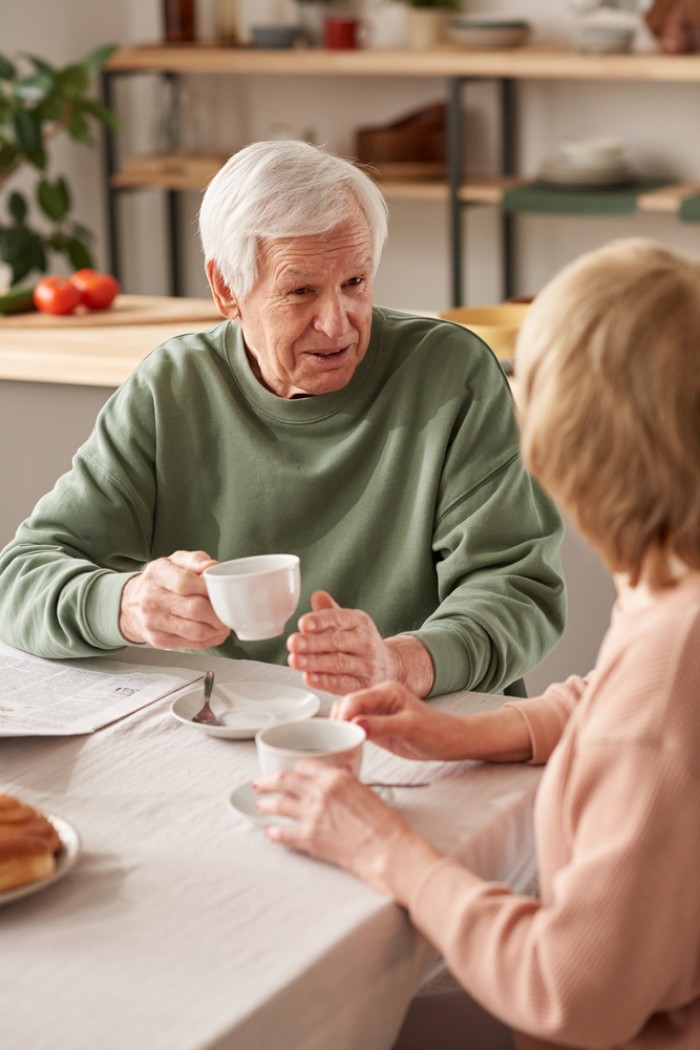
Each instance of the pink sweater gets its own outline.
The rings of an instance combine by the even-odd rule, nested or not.
[[[417,889],[409,906],[414,923],[443,949],[446,962],[468,991],[489,1011],[516,1030],[536,1037],[519,1045],[670,1050],[700,1050],[700,585],[697,575],[639,608],[617,611],[591,675],[551,687],[543,696],[514,704],[528,724],[535,761],[548,761],[535,806],[535,827],[540,877],[540,900],[518,896],[502,885],[485,882],[448,858],[435,863]]]

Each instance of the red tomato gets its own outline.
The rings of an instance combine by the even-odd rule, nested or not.
[[[110,306],[120,291],[120,285],[116,278],[111,275],[99,272],[89,268],[83,268],[73,273],[70,280],[79,293],[81,302],[90,310],[102,310]]]
[[[39,311],[54,315],[66,315],[72,313],[81,301],[80,293],[68,277],[58,276],[47,276],[39,280],[33,291],[34,304]]]

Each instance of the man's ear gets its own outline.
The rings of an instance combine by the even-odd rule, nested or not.
[[[239,318],[240,314],[237,297],[232,292],[222,276],[214,260],[207,260],[205,267],[207,277],[217,309],[224,317],[234,320]]]

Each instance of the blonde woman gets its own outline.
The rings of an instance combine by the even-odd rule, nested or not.
[[[386,683],[343,698],[333,714],[362,723],[373,741],[409,758],[546,761],[534,814],[541,889],[536,899],[515,895],[505,886],[488,883],[437,851],[372,793],[343,773],[306,760],[293,771],[259,781],[261,809],[294,817],[297,823],[269,827],[269,838],[338,864],[406,906],[414,923],[438,947],[458,980],[477,1002],[516,1033],[515,1045],[684,1050],[700,1047],[700,463],[700,265],[647,241],[632,240],[613,244],[574,261],[537,297],[521,333],[518,349],[523,459],[618,580],[618,602],[594,670],[584,679],[573,677],[536,698],[505,705],[496,712],[457,718],[431,709],[397,684]],[[465,1031],[463,1045],[490,1047]],[[265,798],[265,791],[283,791],[279,799]]]

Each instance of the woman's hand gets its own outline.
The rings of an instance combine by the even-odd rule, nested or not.
[[[385,804],[372,789],[362,784],[348,771],[311,759],[303,759],[293,769],[258,777],[252,785],[260,794],[258,808],[260,812],[292,818],[293,823],[268,825],[264,831],[270,840],[303,852],[315,858],[333,863],[357,876],[377,890],[406,903],[412,886],[424,869],[440,857],[438,852],[409,828],[399,813]]]
[[[422,701],[398,682],[386,682],[351,694],[334,703],[330,717],[359,723],[372,742],[402,757],[419,760],[457,761],[474,759],[502,762],[525,761],[533,755],[527,724],[514,705],[468,715],[458,716],[439,711]]]
[[[327,592],[317,591],[311,597],[312,611],[299,619],[298,632],[289,636],[287,643],[289,666],[301,672],[308,686],[341,695],[389,679],[400,680],[422,695],[427,695],[432,685],[434,673],[431,659],[425,647],[415,637],[399,635],[384,641],[370,616],[361,610],[341,608]]]
[[[170,556],[157,559],[147,564],[143,571],[129,580],[122,591],[119,626],[126,640],[136,643],[146,642],[159,649],[197,649],[214,647],[222,643],[230,634],[230,630],[216,616],[209,600],[206,584],[201,574],[216,561],[203,551],[177,551]]]
[[[466,745],[462,737],[464,720],[434,709],[397,682],[386,682],[376,686],[350,694],[334,703],[331,713],[331,718],[356,722],[365,730],[368,740],[404,758],[420,760],[447,760],[468,757],[462,753]]]

